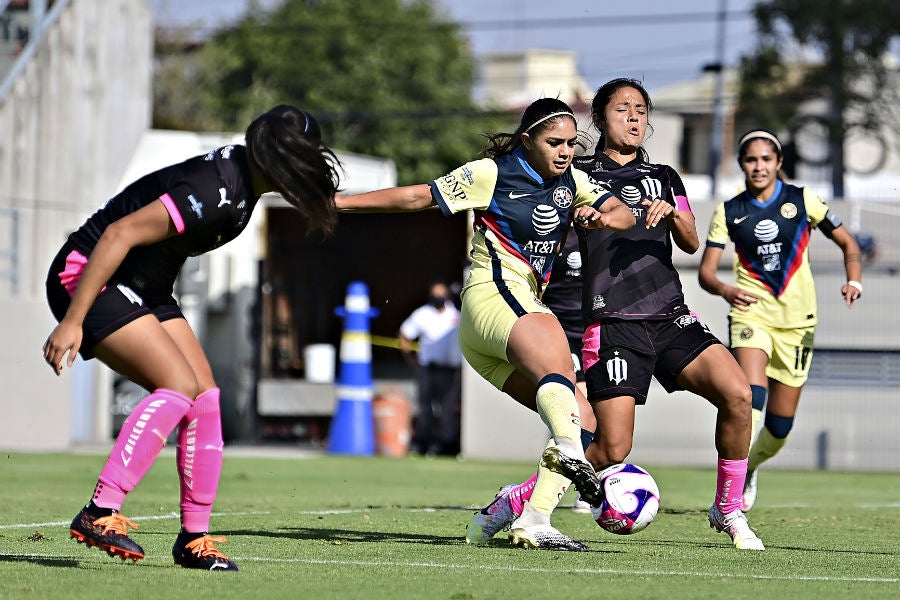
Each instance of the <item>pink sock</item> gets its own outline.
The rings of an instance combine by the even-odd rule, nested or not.
[[[124,423],[108,459],[99,477],[93,498],[97,506],[119,510],[126,494],[137,485],[150,467],[165,444],[166,439],[182,417],[191,408],[191,400],[186,396],[171,390],[159,388],[142,400],[135,408]]]
[[[722,514],[726,515],[740,508],[747,469],[748,459],[736,460],[730,460],[719,458],[717,466],[717,486],[715,498],[715,502]]]
[[[182,525],[186,531],[194,533],[208,532],[211,512],[216,495],[223,462],[223,443],[220,410],[220,388],[213,388],[198,395],[191,409],[180,422],[177,443],[177,465],[180,481],[181,507],[181,517]]]
[[[513,488],[508,492],[509,504],[516,514],[521,514],[523,509],[524,503],[530,499],[532,495],[537,478],[537,473],[524,482]]]

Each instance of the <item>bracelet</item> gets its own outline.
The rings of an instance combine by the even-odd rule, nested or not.
[[[848,282],[847,280],[847,285],[855,288],[859,291],[860,295],[863,293],[863,288],[862,283],[854,280],[849,280]]]

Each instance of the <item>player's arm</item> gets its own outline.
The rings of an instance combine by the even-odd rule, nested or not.
[[[119,267],[130,250],[135,247],[159,242],[177,233],[173,222],[163,202],[157,200],[108,226],[91,253],[65,316],[49,336],[43,347],[45,359],[57,375],[61,373],[63,356],[69,351],[67,366],[71,367],[80,348],[82,337],[82,326],[85,316],[104,286]]]
[[[841,294],[848,307],[852,307],[855,301],[862,296],[862,262],[860,249],[855,239],[844,226],[839,226],[832,231],[830,236],[837,246],[842,250],[844,257],[844,265],[848,282],[841,286]]]
[[[365,193],[349,195],[337,195],[334,200],[338,210],[342,212],[396,212],[417,211],[438,206],[432,196],[430,186],[426,184],[389,188]]]
[[[608,228],[617,231],[626,231],[635,225],[636,220],[632,211],[616,197],[608,197],[599,208],[588,206],[580,206],[575,209],[574,216],[576,222],[581,226],[590,229]]]

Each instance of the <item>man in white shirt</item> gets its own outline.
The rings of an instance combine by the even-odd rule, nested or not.
[[[448,288],[444,283],[436,282],[430,286],[428,303],[416,309],[401,325],[399,333],[400,348],[407,362],[416,372],[418,388],[418,411],[411,448],[418,453],[454,455],[460,451],[461,366],[462,357],[459,347],[457,333],[460,315],[458,310],[451,300]],[[418,353],[413,353],[413,341],[418,341]]]

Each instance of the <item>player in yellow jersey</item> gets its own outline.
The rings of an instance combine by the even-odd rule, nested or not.
[[[586,227],[625,230],[636,223],[632,212],[606,189],[571,165],[577,140],[577,125],[570,107],[558,99],[542,98],[527,108],[515,133],[491,135],[483,158],[466,164],[429,183],[336,198],[338,210],[409,211],[438,206],[445,214],[474,210],[474,229],[471,271],[462,292],[460,347],[467,361],[489,382],[532,410],[537,411],[553,436],[545,451],[532,498],[511,527],[510,540],[515,546],[570,550],[588,550],[586,546],[557,531],[550,523],[550,516],[571,479],[584,497],[600,502],[603,489],[592,467],[584,458],[573,365],[567,339],[556,317],[540,300],[563,235],[573,217]]]
[[[862,262],[857,243],[838,218],[812,190],[784,183],[780,175],[782,156],[781,144],[772,132],[754,129],[740,139],[738,161],[746,177],[746,190],[718,206],[713,216],[699,272],[699,281],[702,288],[712,294],[722,296],[731,306],[729,317],[730,345],[751,385],[753,408],[753,432],[757,427],[765,407],[764,423],[751,447],[742,502],[743,511],[752,508],[757,494],[757,469],[782,448],[792,427],[803,385],[807,379],[813,352],[814,329],[817,322],[816,294],[808,257],[808,247],[811,229],[818,228],[843,251],[847,282],[841,286],[841,295],[849,308],[862,296]],[[718,278],[717,270],[724,249],[729,240],[735,244],[734,283],[729,285]]]

